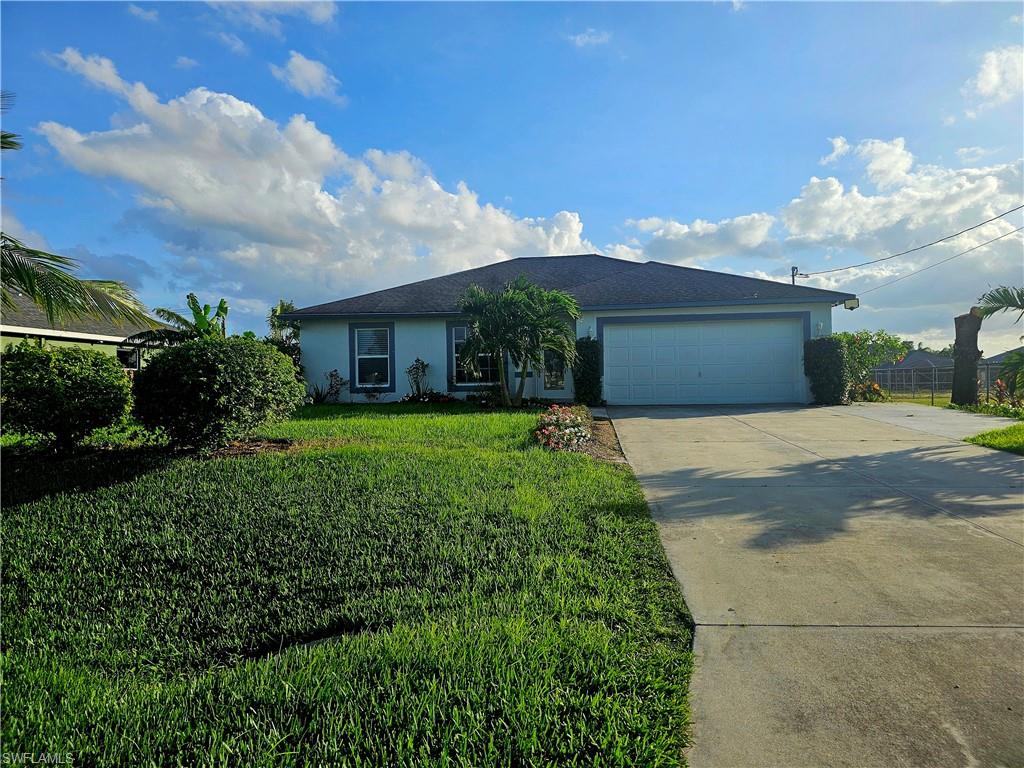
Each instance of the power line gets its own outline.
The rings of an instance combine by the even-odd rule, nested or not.
[[[1024,208],[1024,203],[1010,210],[1000,214],[980,223],[923,245],[919,246],[894,254],[862,263],[819,271],[799,274],[800,278],[837,272],[878,263],[921,250],[957,237]]]
[[[1024,230],[1024,225],[992,239],[949,257],[917,270],[915,270],[890,281],[858,293],[861,296],[879,289],[888,286],[925,271],[938,266],[1009,236]]]

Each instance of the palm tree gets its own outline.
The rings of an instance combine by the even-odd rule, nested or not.
[[[1024,316],[1024,288],[1011,286],[1000,286],[985,293],[978,300],[980,313],[983,318],[1002,312],[1020,312],[1014,323],[1019,323]],[[1014,351],[1006,355],[1000,369],[1000,377],[1004,382],[1010,395],[1014,395],[1019,390],[1024,392],[1024,352]]]
[[[545,350],[560,354],[567,364],[573,364],[576,356],[574,329],[569,321],[577,319],[580,313],[576,299],[563,291],[542,289],[521,275],[499,292],[491,292],[475,285],[469,287],[459,302],[460,311],[467,317],[467,336],[460,354],[460,361],[471,374],[480,375],[480,355],[487,355],[500,362],[497,366],[503,406],[522,405],[528,369],[542,370]],[[507,357],[519,373],[519,382],[514,394],[509,386],[504,362]]]
[[[228,314],[228,305],[225,299],[220,300],[215,310],[208,304],[200,305],[195,293],[188,293],[186,300],[187,306],[192,315],[191,319],[173,310],[166,308],[156,308],[153,313],[168,326],[140,332],[128,338],[126,342],[143,346],[172,346],[196,339],[221,338],[226,337],[226,318]]]
[[[137,326],[156,327],[145,308],[127,285],[122,282],[105,280],[82,280],[71,273],[78,266],[76,260],[28,247],[12,236],[0,231],[0,303],[5,310],[15,310],[14,294],[23,295],[44,309],[50,322],[89,316],[106,318],[118,324],[127,323]],[[4,130],[0,134],[0,150],[16,150],[21,148],[20,138],[13,133]],[[6,112],[14,97],[8,92],[0,92],[0,111]]]

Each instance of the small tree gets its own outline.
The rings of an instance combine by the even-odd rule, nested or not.
[[[980,297],[978,309],[983,319],[1002,312],[1018,312],[1015,323],[1020,323],[1024,315],[1024,287],[1013,287],[1001,286],[987,292]],[[1011,397],[1016,395],[1018,391],[1024,391],[1024,353],[1015,350],[1006,356],[1000,369],[1000,375]]]
[[[575,299],[564,291],[544,289],[521,276],[506,285],[502,291],[492,292],[475,285],[469,287],[459,302],[460,309],[467,318],[467,337],[460,354],[460,361],[471,374],[480,375],[479,359],[481,355],[491,355],[498,363],[500,392],[503,405],[521,406],[529,367],[541,370],[545,351],[552,351],[562,356],[568,366],[576,360],[575,335],[571,321],[579,317],[579,308]],[[514,392],[510,388],[504,362],[507,357],[520,373],[519,383]]]
[[[906,355],[907,349],[903,340],[883,330],[872,331],[867,330],[852,332],[841,332],[832,335],[843,343],[846,348],[846,354],[850,383],[854,385],[863,385],[873,380],[873,370],[883,364],[897,362]]]
[[[226,337],[226,319],[229,309],[226,299],[221,298],[215,310],[210,304],[200,305],[199,301],[194,293],[189,293],[186,298],[186,304],[192,316],[190,319],[175,311],[167,308],[156,308],[153,313],[169,327],[144,331],[129,337],[127,341],[134,344],[171,346],[193,340],[222,338]]]

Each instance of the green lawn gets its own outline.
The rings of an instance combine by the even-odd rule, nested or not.
[[[686,740],[686,692],[691,666],[689,620],[636,480],[628,470],[576,454],[553,454],[527,445],[535,413],[479,413],[463,406],[310,407],[266,435],[312,441],[291,452],[209,460],[169,457],[160,447],[98,452],[63,460],[4,455],[3,479],[3,751],[74,752],[77,764],[131,765],[679,765]]]
[[[950,392],[936,392],[933,403],[931,393],[919,393],[915,396],[904,394],[893,394],[890,399],[891,402],[904,403],[913,403],[925,405],[934,405],[938,407],[944,407],[949,405],[951,394]]]
[[[1005,428],[987,431],[971,437],[967,438],[968,442],[987,447],[1011,452],[1024,455],[1024,423],[1018,423]]]

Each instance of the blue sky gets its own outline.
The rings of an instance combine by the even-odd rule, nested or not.
[[[129,279],[149,305],[179,306],[190,289],[208,300],[228,296],[235,330],[260,329],[265,307],[283,296],[305,305],[515,256],[591,251],[783,279],[792,263],[807,271],[858,262],[934,239],[1024,202],[1020,3],[809,4],[390,4],[6,3],[2,3],[2,85],[18,97],[4,127],[24,135],[26,148],[3,156],[3,229],[80,259],[88,274]],[[950,341],[953,317],[990,285],[1022,282],[1022,239],[1017,235],[923,275],[865,295],[862,310],[835,314],[839,327],[882,327],[934,345]],[[944,247],[808,283],[861,292],[1019,226],[1019,212]],[[982,341],[991,351],[1014,345],[1021,331],[1003,319],[988,323]]]

